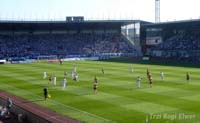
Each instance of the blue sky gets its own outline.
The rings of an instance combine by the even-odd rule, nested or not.
[[[88,19],[139,19],[149,21],[154,21],[154,16],[155,12],[154,7],[154,0],[0,0],[0,19],[6,19],[13,20],[11,19],[20,20],[64,20],[66,16],[84,16]],[[189,19],[198,19],[200,16],[200,0],[161,0],[161,21],[169,21]]]

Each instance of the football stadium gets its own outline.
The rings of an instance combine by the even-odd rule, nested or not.
[[[156,23],[138,19],[138,20],[121,19],[115,20],[106,19],[98,20],[87,20],[82,16],[66,16],[65,21],[40,21],[0,20],[0,123],[200,123],[200,48],[200,19],[185,20],[165,22],[159,22],[159,11],[156,11]]]

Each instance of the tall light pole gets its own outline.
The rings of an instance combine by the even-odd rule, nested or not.
[[[155,22],[158,23],[160,22],[160,0],[155,0]]]

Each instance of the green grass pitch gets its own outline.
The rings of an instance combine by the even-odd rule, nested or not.
[[[55,111],[86,123],[146,123],[146,118],[148,114],[148,123],[200,123],[200,68],[190,67],[167,66],[161,65],[138,64],[94,61],[77,61],[75,62],[66,62],[62,65],[55,63],[44,63],[46,62],[27,64],[10,64],[0,65],[0,89],[21,97],[27,100]],[[75,65],[79,75],[79,82],[73,82],[70,75],[68,77],[68,81],[66,89],[62,91],[61,84],[65,69],[70,74]],[[42,75],[45,71],[50,74],[54,73],[57,77],[57,87],[52,84],[54,83],[48,84],[48,79],[44,80]],[[43,86],[47,86],[52,97],[46,101],[43,100]],[[146,73],[147,67],[150,71],[153,78],[153,87],[150,88],[147,80]],[[98,87],[98,93],[94,95],[93,88],[93,81],[95,74],[97,77],[99,82]],[[142,78],[140,90],[137,87],[137,76],[141,76]],[[163,71],[165,75],[164,81],[161,81],[160,76],[160,71]],[[191,80],[187,84],[186,77],[186,72],[189,72]],[[129,72],[132,65],[134,68],[134,73]],[[102,67],[105,69],[105,75],[101,71]]]

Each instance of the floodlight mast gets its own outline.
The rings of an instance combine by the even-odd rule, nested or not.
[[[160,0],[155,0],[155,22],[158,23],[160,22]]]

